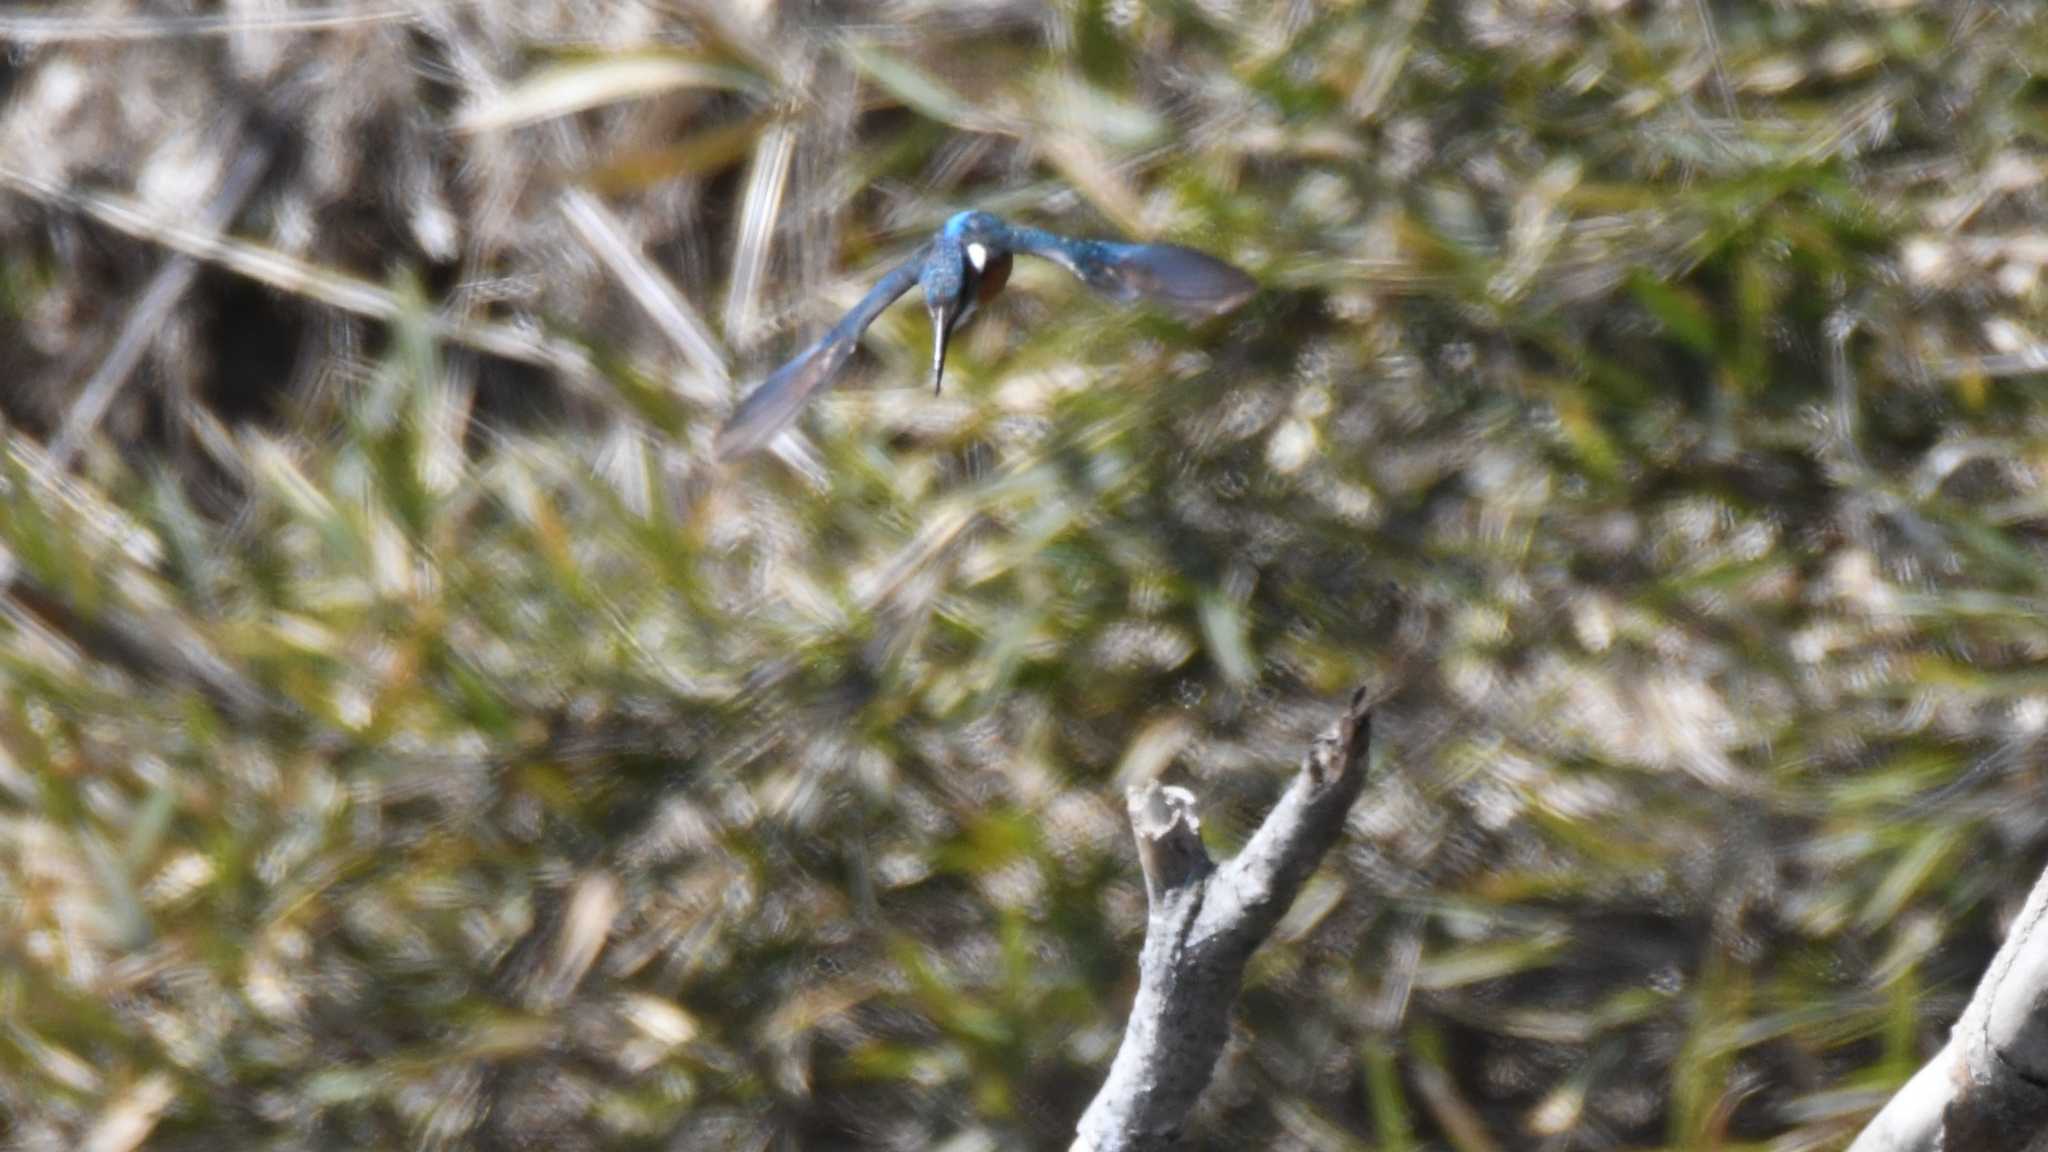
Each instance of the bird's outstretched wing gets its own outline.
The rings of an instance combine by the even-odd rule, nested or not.
[[[1196,313],[1219,316],[1242,306],[1257,290],[1257,283],[1247,272],[1205,253],[1174,244],[1131,244],[1072,238],[1034,228],[1012,228],[1009,240],[1014,250],[1044,257],[1061,264],[1092,288],[1117,300],[1151,300]]]
[[[916,285],[931,245],[924,244],[888,273],[844,316],[815,343],[773,373],[741,401],[717,436],[714,449],[719,459],[730,459],[762,448],[791,423],[811,397],[828,384],[849,359],[862,334],[886,308]]]

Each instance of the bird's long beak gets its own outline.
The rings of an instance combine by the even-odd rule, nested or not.
[[[940,393],[947,350],[950,337],[950,314],[944,309],[932,313],[934,333],[934,352],[932,370],[932,382],[935,395]]]

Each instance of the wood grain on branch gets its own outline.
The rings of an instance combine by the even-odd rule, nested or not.
[[[1228,1037],[1229,1017],[1249,958],[1274,928],[1319,862],[1342,833],[1347,813],[1364,785],[1369,747],[1370,716],[1362,690],[1332,727],[1318,738],[1298,773],[1242,852],[1218,867],[1202,845],[1192,792],[1151,782],[1130,791],[1129,806],[1149,903],[1147,932],[1140,956],[1140,982],[1123,1041],[1101,1090],[1080,1121],[1074,1152],[1135,1152],[1171,1147],[1209,1079]]]

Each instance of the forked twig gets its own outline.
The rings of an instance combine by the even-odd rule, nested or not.
[[[1171,1147],[1212,1074],[1228,1036],[1229,1018],[1249,958],[1266,939],[1345,826],[1345,820],[1366,779],[1370,739],[1370,710],[1361,689],[1340,718],[1316,741],[1297,775],[1240,854],[1219,867],[1202,844],[1192,793],[1150,782],[1130,792],[1129,805],[1150,911],[1140,958],[1140,983],[1123,1040],[1106,1081],[1081,1119],[1072,1152],[1140,1152]]]

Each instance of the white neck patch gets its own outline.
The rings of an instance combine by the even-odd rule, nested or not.
[[[966,245],[966,255],[974,270],[978,272],[984,270],[988,256],[988,252],[985,246],[977,242],[972,242]]]

